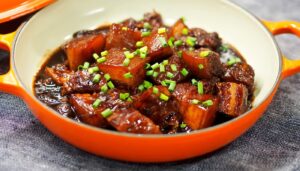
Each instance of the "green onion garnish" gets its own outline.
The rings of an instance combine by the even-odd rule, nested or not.
[[[92,74],[99,71],[99,69],[96,65],[95,67],[92,67],[88,69],[88,71],[91,75]]]
[[[159,68],[160,65],[157,63],[154,64],[150,67],[154,70],[158,68]]]
[[[127,31],[128,29],[128,27],[122,27],[122,28],[123,31]]]
[[[171,64],[171,70],[175,72],[176,70],[177,72],[177,66],[175,64]]]
[[[82,68],[84,69],[88,69],[90,65],[90,63],[88,62],[84,62],[84,64]]]
[[[164,37],[160,37],[158,38],[160,42],[163,47],[167,47],[168,45],[165,38]]]
[[[130,62],[130,59],[129,58],[125,58],[125,60],[123,62],[123,66],[128,66]]]
[[[130,95],[129,93],[120,93],[119,96],[120,99],[124,101],[128,99]]]
[[[228,45],[224,44],[222,45],[217,49],[222,52],[227,52],[229,49]]]
[[[187,45],[191,46],[191,47],[195,46],[196,42],[197,39],[194,37],[192,37],[188,36],[186,40]]]
[[[160,66],[160,72],[165,72],[165,65],[161,63]]]
[[[186,22],[186,18],[182,16],[181,19],[184,24]]]
[[[193,85],[197,85],[197,83],[198,83],[196,79],[192,79],[191,81]]]
[[[200,80],[197,84],[197,89],[199,94],[202,95],[204,92],[203,88],[203,84]]]
[[[147,64],[146,62],[145,69],[149,69],[151,66],[148,62]]]
[[[153,70],[148,70],[146,73],[147,76],[152,76],[154,72]]]
[[[108,87],[107,84],[103,84],[105,85],[101,86],[101,92],[106,93],[108,91]]]
[[[230,66],[237,63],[241,62],[241,59],[237,57],[231,57],[227,63],[225,63],[229,66]]]
[[[83,65],[79,65],[77,68],[77,70],[82,70],[83,69]]]
[[[181,74],[186,77],[189,73],[187,69],[185,68],[184,67],[181,71]]]
[[[194,99],[190,102],[192,102],[192,104],[199,104],[200,101],[196,99]]]
[[[114,89],[116,87],[114,85],[110,80],[107,84],[110,89]]]
[[[162,81],[161,82],[162,87],[163,86],[167,86],[167,84],[165,80],[164,80]]]
[[[173,43],[175,39],[173,38],[175,37],[171,37],[170,39],[169,37],[168,44],[170,47],[174,47],[174,44]]]
[[[106,58],[104,57],[100,57],[102,58],[97,59],[97,63],[102,63],[106,61]]]
[[[187,127],[187,124],[183,123],[181,123],[180,126],[181,129],[183,129]]]
[[[108,55],[108,51],[106,50],[101,52],[101,56],[107,56]]]
[[[178,40],[174,42],[174,45],[177,47],[182,45],[183,43],[183,41],[182,40]]]
[[[182,51],[178,51],[177,54],[180,59],[182,56]]]
[[[157,77],[159,73],[155,71],[154,71],[152,76],[155,78]]]
[[[138,90],[143,91],[145,88],[143,84],[142,84],[138,86]]]
[[[101,111],[101,115],[105,118],[109,117],[113,112],[111,109],[108,108],[106,109],[102,112]]]
[[[202,101],[202,105],[205,107],[209,107],[213,105],[213,101],[211,100],[207,100],[203,102]]]
[[[107,80],[105,81],[109,81],[111,77],[110,76],[110,75],[106,73],[104,76],[104,78]]]
[[[183,36],[184,35],[188,35],[189,30],[186,28],[185,27],[182,31]]]
[[[168,88],[170,91],[174,91],[174,90],[176,86],[176,82],[174,81],[172,81],[169,86]]]
[[[166,95],[162,93],[160,95],[160,99],[164,101],[168,101],[169,100],[169,96]]]
[[[201,56],[199,57],[206,57],[210,55],[211,51],[207,50],[203,51],[201,51],[199,55]]]
[[[93,102],[92,107],[95,108],[99,107],[100,103],[101,105],[101,100],[99,99],[97,99]]]
[[[143,86],[147,89],[151,88],[153,85],[151,82],[145,80],[143,83]]]
[[[159,93],[159,89],[157,87],[153,87],[153,92],[154,94],[158,94]]]
[[[163,62],[163,65],[168,65],[169,61],[167,60],[163,60],[162,64]]]
[[[96,74],[93,79],[93,83],[99,83],[101,76],[100,74]]]
[[[96,53],[94,53],[93,56],[96,61],[99,57],[100,59],[100,56]]]
[[[166,28],[164,26],[163,28],[159,28],[158,30],[158,34],[161,34],[166,32]]]
[[[143,25],[144,28],[147,29],[151,29],[153,27],[147,22],[146,21]]]
[[[136,47],[140,48],[140,47],[144,46],[144,45],[143,41],[137,41],[136,43]]]
[[[167,72],[166,76],[169,78],[173,78],[174,76],[174,74],[170,72]]]
[[[123,76],[127,79],[134,77],[133,76],[129,71],[127,74],[126,72]]]
[[[140,57],[143,58],[145,58],[147,54],[148,48],[149,47],[145,46],[139,49],[140,53]]]
[[[125,57],[130,59],[134,57],[134,54],[129,52],[130,51],[125,51],[124,53]]]
[[[152,33],[148,31],[144,32],[143,33],[142,31],[141,36],[144,37],[148,36]]]
[[[199,64],[198,67],[201,71],[204,67],[204,65],[203,64]]]

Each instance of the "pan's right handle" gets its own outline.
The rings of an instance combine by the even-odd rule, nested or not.
[[[287,33],[295,35],[299,37],[300,39],[300,24],[299,22],[291,21],[284,21],[276,22],[264,21],[264,23],[273,35],[285,34]],[[283,72],[282,74],[283,78],[293,75],[299,72],[300,72],[300,60],[291,60],[283,56],[283,64],[284,64],[283,68]]]

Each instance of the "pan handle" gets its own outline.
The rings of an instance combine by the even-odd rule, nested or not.
[[[22,91],[22,89],[19,84],[15,76],[12,65],[10,65],[10,69],[9,70],[6,74],[2,75],[0,75],[0,91],[13,94],[20,96],[20,94]],[[12,45],[16,32],[12,32],[12,33],[2,35],[1,33],[0,36],[0,48],[6,50],[10,51],[10,58],[11,58],[12,46]],[[9,62],[12,63],[11,61]],[[13,59],[9,59],[11,60]]]
[[[291,21],[281,21],[279,22],[263,21],[266,26],[270,31],[273,35],[286,34],[286,33],[295,35],[299,37],[300,39],[300,24],[299,22]],[[299,72],[300,72],[300,60],[291,60],[283,56],[283,70],[282,74],[283,78],[293,75]]]

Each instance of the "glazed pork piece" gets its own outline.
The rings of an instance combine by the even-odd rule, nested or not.
[[[243,57],[232,45],[223,42],[217,33],[204,30],[200,28],[190,28],[182,17],[171,26],[165,25],[161,15],[155,11],[144,14],[143,19],[137,20],[133,18],[129,18],[119,23],[114,23],[92,30],[82,30],[73,34],[73,38],[61,46],[41,69],[36,78],[34,86],[35,95],[41,101],[58,112],[62,115],[95,127],[122,132],[138,134],[171,134],[203,129],[224,122],[241,115],[249,110],[254,96],[254,70]]]

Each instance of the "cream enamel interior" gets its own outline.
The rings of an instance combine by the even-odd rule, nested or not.
[[[14,60],[16,72],[19,79],[29,94],[33,94],[32,86],[34,77],[48,54],[67,40],[71,38],[72,33],[84,29],[91,29],[95,28],[103,23],[112,22],[118,22],[129,17],[140,19],[144,13],[154,9],[163,15],[165,23],[170,25],[183,15],[187,20],[188,27],[200,27],[210,31],[216,31],[227,42],[229,42],[237,48],[255,70],[256,96],[252,106],[257,107],[272,90],[278,78],[281,63],[277,47],[272,36],[260,22],[254,17],[235,5],[229,2],[221,0],[190,0],[182,2],[181,0],[154,0],[150,1],[144,0],[132,0],[128,1],[120,0],[109,1],[105,0],[88,0],[84,1],[76,0],[65,0],[58,1],[36,14],[33,18],[30,19],[20,32],[14,47]]]

